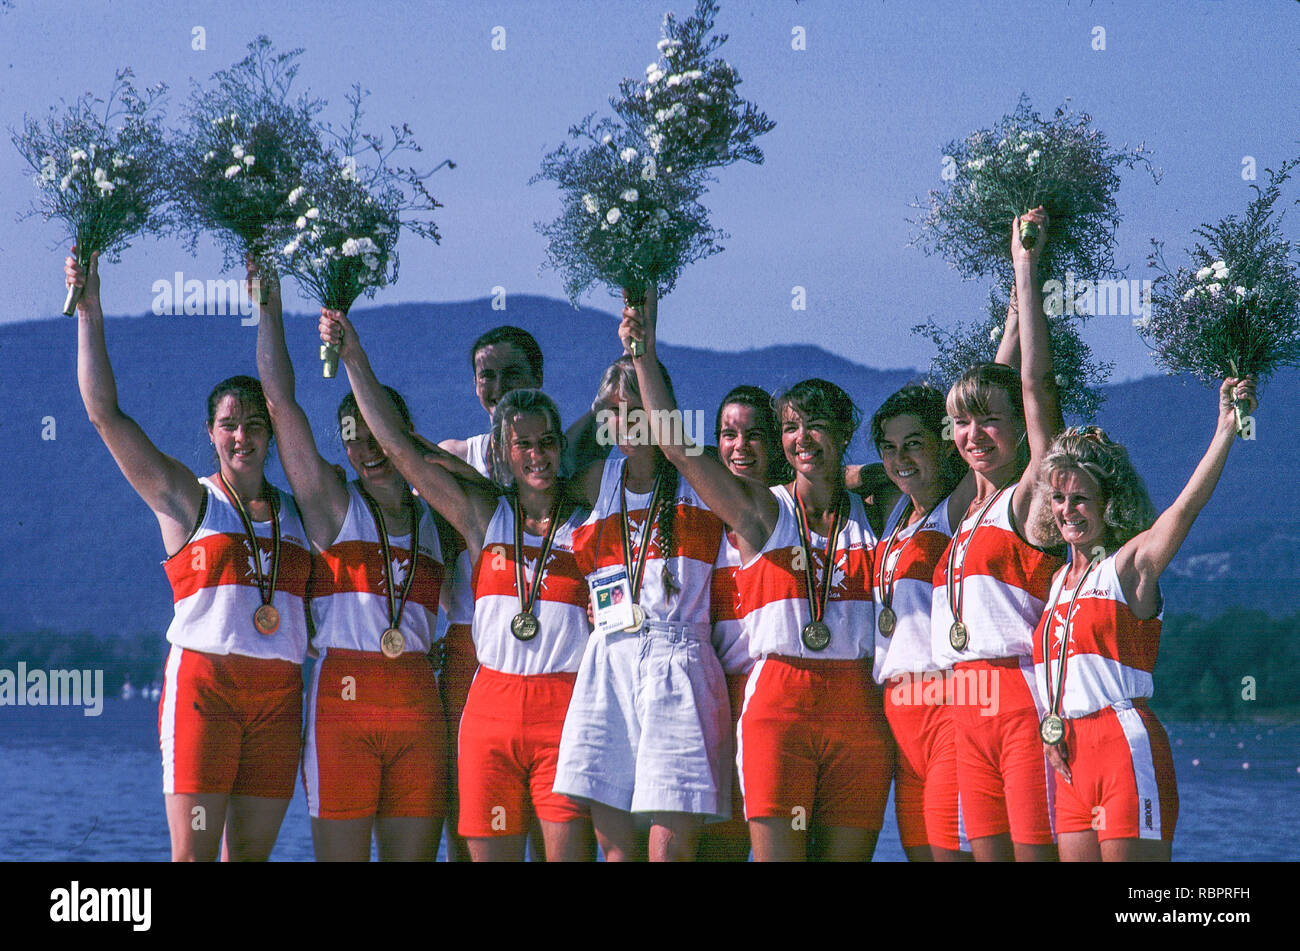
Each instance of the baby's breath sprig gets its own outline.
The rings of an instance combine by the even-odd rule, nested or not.
[[[173,222],[168,203],[166,141],[161,125],[160,105],[167,86],[160,84],[137,92],[130,68],[117,72],[114,83],[106,99],[87,92],[60,111],[53,108],[42,121],[25,115],[20,130],[11,130],[12,141],[32,171],[40,196],[20,218],[35,216],[62,222],[66,229],[62,239],[76,246],[78,263],[85,269],[95,253],[115,261],[136,235],[166,232]],[[81,290],[74,286],[68,290],[63,313],[71,317]]]

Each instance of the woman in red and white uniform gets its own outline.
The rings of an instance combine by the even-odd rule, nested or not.
[[[311,603],[318,659],[309,685],[302,769],[317,861],[369,861],[373,836],[381,861],[434,861],[445,811],[446,753],[445,724],[430,652],[435,637],[439,596],[443,581],[443,556],[438,528],[426,503],[414,498],[407,483],[378,446],[351,394],[339,406],[338,420],[346,454],[358,478],[346,485],[319,452],[305,413],[296,401],[294,375],[284,338],[278,287],[273,287],[258,324],[258,365],[280,441],[282,464],[300,502],[307,533],[316,554]]]
[[[974,479],[960,477],[966,472],[953,444],[942,437],[946,415],[943,394],[929,387],[909,385],[887,398],[871,420],[871,435],[887,474],[903,494],[888,517],[874,564],[874,595],[876,622],[874,677],[884,688],[884,710],[899,751],[895,775],[895,808],[901,843],[910,861],[946,861],[971,857],[961,849],[955,748],[951,712],[951,669],[940,668],[932,658],[930,619],[935,568],[951,540],[953,522],[960,518],[974,492]]]
[[[458,766],[459,828],[475,861],[523,861],[531,818],[540,820],[548,861],[591,859],[590,824],[583,807],[552,790],[559,739],[588,632],[586,583],[574,557],[572,536],[585,517],[559,473],[564,434],[554,402],[537,390],[513,390],[495,404],[492,444],[498,448],[493,470],[510,485],[505,498],[463,487],[444,465],[427,459],[378,383],[354,331],[345,318],[332,313],[321,322],[322,340],[341,342],[340,355],[364,414],[373,421],[376,437],[398,467],[464,537],[474,566],[474,649],[480,662],[460,721]]]
[[[1050,815],[1051,780],[1038,737],[1039,701],[1032,674],[1032,630],[1043,610],[1052,572],[1062,563],[1059,556],[1036,545],[1025,534],[1039,465],[1061,423],[1036,264],[1046,237],[1046,215],[1040,207],[1022,217],[1039,225],[1042,238],[1029,250],[1019,241],[1019,217],[1011,228],[1019,343],[1023,350],[1019,372],[1000,364],[980,364],[968,371],[948,392],[947,403],[957,449],[975,477],[976,492],[936,570],[931,619],[933,662],[940,668],[951,666],[958,780],[963,820],[976,860],[1050,860],[1057,857]]]
[[[1034,635],[1035,672],[1046,710],[1039,728],[1048,758],[1057,771],[1056,820],[1062,861],[1169,861],[1179,804],[1172,755],[1166,733],[1146,702],[1151,695],[1164,607],[1158,581],[1212,495],[1237,435],[1234,401],[1248,414],[1256,407],[1254,380],[1230,378],[1221,387],[1214,435],[1204,457],[1173,505],[1157,518],[1143,484],[1124,449],[1095,427],[1068,430],[1057,437],[1044,461],[1039,489],[1046,497],[1042,535],[1060,537],[1069,547],[1069,563],[1054,577],[1048,607]]]
[[[308,646],[304,602],[311,565],[306,536],[294,500],[265,481],[264,468],[273,432],[259,382],[251,377],[234,376],[217,385],[208,398],[208,432],[219,463],[215,475],[198,479],[184,464],[158,450],[135,421],[121,411],[104,337],[97,255],[85,273],[76,263],[75,250],[65,263],[67,282],[85,287],[78,305],[78,381],[88,416],[126,478],[157,516],[167,557],[163,564],[173,590],[176,614],[166,634],[171,645],[159,713],[164,789],[173,860],[216,860],[224,836],[224,856],[233,860],[267,860],[292,795],[299,754],[302,705],[301,665]]]
[[[736,477],[753,481],[765,487],[782,482],[787,475],[780,446],[780,435],[770,394],[758,387],[741,385],[732,389],[721,402],[714,425],[719,459]],[[725,530],[713,574],[711,592],[712,642],[726,677],[731,713],[731,733],[735,734],[743,707],[745,687],[753,666],[736,579],[741,562],[733,531]],[[731,819],[723,823],[705,825],[698,854],[701,861],[747,861],[751,849],[748,828],[745,819],[738,771],[733,762]]]
[[[859,497],[844,490],[842,458],[858,422],[855,408],[843,390],[822,380],[809,380],[794,386],[776,401],[785,455],[795,474],[792,484],[769,489],[759,483],[740,479],[685,440],[658,433],[663,451],[735,533],[742,564],[737,579],[751,655],[758,660],[749,679],[738,735],[738,764],[756,860],[866,860],[874,851],[892,778],[894,751],[870,667],[874,628],[870,564],[877,541]],[[676,408],[655,356],[656,303],[649,295],[644,318],[637,310],[625,310],[620,335],[630,349],[644,353],[634,360],[647,409],[656,420]]]

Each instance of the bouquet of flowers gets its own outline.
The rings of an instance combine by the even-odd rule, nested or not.
[[[191,252],[202,232],[213,231],[221,243],[227,267],[250,255],[263,264],[269,263],[273,232],[282,227],[290,214],[287,195],[302,182],[304,158],[318,151],[315,115],[322,105],[303,94],[289,99],[301,49],[275,54],[270,40],[262,35],[249,44],[249,54],[233,67],[215,74],[213,88],[195,90],[188,108],[188,129],[178,136],[172,159],[178,208],[187,219]],[[267,287],[258,290],[262,304],[266,302]]]
[[[1108,380],[1114,364],[1096,360],[1088,346],[1080,337],[1075,324],[1066,316],[1048,314],[1047,318],[1054,373],[1062,413],[1086,422],[1094,420],[1104,398],[1099,388]],[[974,364],[994,361],[1005,324],[1008,304],[1008,298],[991,290],[986,318],[980,323],[967,327],[960,322],[952,332],[942,329],[932,319],[913,328],[913,333],[931,339],[937,352],[931,361],[927,378],[930,384],[945,392]]]
[[[714,55],[727,36],[709,36],[717,9],[716,0],[698,0],[695,14],[680,24],[670,12],[664,19],[658,60],[647,68],[644,80],[625,79],[610,104],[618,118],[594,121],[594,114],[570,129],[571,142],[547,154],[534,181],[547,180],[560,185],[564,206],[559,219],[537,228],[548,238],[548,264],[564,273],[566,292],[574,304],[596,282],[637,300],[651,284],[668,294],[685,265],[722,250],[723,234],[710,226],[706,209],[700,204],[714,169],[742,160],[760,164],[764,157],[753,141],[775,124],[736,93],[741,79],[730,65]]]
[[[1118,169],[1143,166],[1158,180],[1143,145],[1113,147],[1087,114],[1075,114],[1060,106],[1050,120],[1041,119],[1023,94],[1015,110],[991,129],[980,130],[943,148],[951,175],[944,189],[930,191],[928,205],[913,205],[924,211],[916,241],[929,253],[940,253],[966,278],[992,275],[1003,285],[1013,281],[1012,265],[1006,249],[1006,222],[1042,204],[1049,217],[1048,240],[1038,265],[1043,278],[1071,271],[1078,278],[1094,279],[1119,275],[1114,263],[1115,234],[1120,218],[1114,197],[1119,185]],[[1020,240],[1030,248],[1038,239],[1036,224],[1024,222]]]
[[[1295,246],[1280,232],[1281,213],[1275,207],[1281,187],[1300,160],[1295,158],[1268,172],[1268,187],[1251,186],[1256,194],[1241,218],[1231,214],[1214,225],[1204,224],[1193,232],[1201,239],[1187,253],[1193,264],[1172,271],[1165,262],[1162,242],[1154,241],[1149,263],[1159,274],[1153,284],[1151,317],[1135,323],[1158,363],[1171,374],[1186,371],[1205,383],[1216,383],[1224,378],[1253,375],[1261,382],[1281,367],[1300,367],[1300,280]],[[1243,426],[1240,405],[1237,409],[1239,432]]]
[[[275,241],[274,258],[284,272],[294,277],[303,295],[327,308],[347,312],[362,293],[372,297],[378,288],[396,281],[399,263],[396,244],[403,228],[437,243],[440,238],[430,214],[440,205],[423,184],[430,172],[422,175],[413,168],[394,167],[389,162],[396,152],[420,152],[409,126],[392,127],[393,142],[360,131],[362,90],[356,85],[348,99],[353,109],[350,124],[342,133],[326,128],[313,153],[298,156],[303,171],[301,179],[286,196],[277,220],[283,222],[268,232]],[[321,350],[324,376],[331,379],[337,373],[338,349],[323,344]],[[445,165],[454,168],[453,162],[443,161],[433,171]]]
[[[76,244],[78,263],[85,269],[96,252],[115,260],[135,236],[164,231],[171,221],[167,208],[166,144],[156,107],[166,88],[162,84],[138,93],[132,83],[133,73],[128,68],[118,72],[106,101],[86,93],[59,114],[51,114],[42,122],[25,116],[22,128],[12,133],[12,141],[35,174],[34,181],[41,194],[28,214],[59,220],[66,228],[64,239]],[[71,317],[82,289],[69,287],[62,312]]]

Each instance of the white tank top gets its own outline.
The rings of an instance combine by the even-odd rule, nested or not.
[[[557,528],[548,557],[542,570],[541,587],[531,611],[539,622],[539,633],[530,641],[520,641],[511,633],[511,621],[521,610],[514,556],[514,514],[510,502],[502,497],[488,527],[473,577],[475,597],[473,632],[476,656],[481,664],[493,670],[509,674],[524,675],[577,671],[591,629],[587,619],[588,586],[573,553],[573,533],[586,519],[587,512],[577,509]],[[537,584],[538,563],[544,539],[526,532],[523,536],[525,582],[530,588]]]
[[[166,634],[169,642],[183,648],[220,655],[235,654],[257,658],[287,660],[301,665],[307,650],[307,630],[304,604],[311,567],[311,557],[299,511],[291,495],[278,490],[281,545],[278,577],[271,603],[279,613],[279,627],[272,635],[263,635],[254,627],[253,614],[263,604],[257,584],[257,573],[241,517],[221,485],[204,476],[198,480],[207,492],[202,519],[185,547],[162,563],[173,591],[175,614]],[[269,521],[253,523],[263,577],[269,577],[272,559],[272,525]]]
[[[316,630],[315,646],[379,652],[381,636],[390,625],[387,585],[391,577],[398,600],[411,567],[409,521],[385,518],[392,561],[387,570],[375,520],[355,481],[348,486],[349,505],[339,535],[331,545],[316,556],[311,603]],[[435,638],[438,600],[443,580],[441,543],[431,511],[423,500],[414,499],[419,509],[419,551],[415,573],[398,628],[405,638],[404,652],[428,653]]]
[[[935,568],[946,550],[951,537],[946,498],[935,506],[923,519],[901,528],[886,553],[887,542],[911,501],[904,495],[897,503],[885,525],[874,568],[874,596],[877,621],[884,608],[883,597],[884,579],[887,572],[892,580],[892,609],[896,616],[896,627],[890,636],[884,636],[877,622],[874,673],[876,681],[882,684],[891,677],[910,672],[922,672],[940,669],[933,659],[931,636],[931,616]]]
[[[468,626],[472,624],[475,608],[474,588],[472,579],[473,563],[467,550],[462,550],[456,559],[444,607],[447,613],[448,623]],[[465,461],[486,478],[490,478],[489,444],[491,433],[485,432],[468,438]]]
[[[862,659],[872,653],[875,618],[872,596],[872,563],[877,541],[860,498],[849,492],[849,516],[839,531],[823,620],[831,630],[831,642],[824,651],[812,651],[804,645],[800,632],[811,621],[794,500],[785,485],[771,488],[780,508],[776,527],[761,552],[741,568],[737,576],[741,602],[744,606],[750,653],[756,659],[768,654],[825,659]],[[809,556],[818,592],[822,583],[827,539],[813,532]]]

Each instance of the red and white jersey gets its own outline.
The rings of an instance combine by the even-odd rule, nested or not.
[[[391,626],[387,586],[391,579],[395,598],[400,599],[411,565],[409,521],[386,519],[391,563],[385,571],[383,549],[372,512],[355,482],[348,484],[349,505],[336,541],[315,557],[311,605],[316,631],[314,643],[317,647],[379,652],[382,633]],[[405,638],[404,652],[427,653],[435,639],[439,596],[444,578],[440,537],[432,514],[424,500],[413,499],[419,510],[419,549],[414,576],[398,628]]]
[[[631,552],[634,567],[644,543],[648,548],[638,601],[649,619],[699,625],[706,631],[710,618],[711,578],[722,535],[722,521],[712,513],[685,479],[679,477],[676,498],[661,500],[660,512],[670,504],[674,506],[673,551],[660,553],[655,527],[645,525],[652,493],[626,493]],[[574,534],[574,549],[584,574],[624,563],[620,510],[620,477],[627,460],[622,454],[614,453],[605,460],[598,501],[587,521]],[[665,590],[661,572],[666,563],[676,586],[670,596]]]
[[[810,651],[802,642],[801,629],[812,620],[793,495],[784,485],[771,488],[780,508],[777,523],[763,550],[739,570],[737,578],[752,658],[760,658],[768,654],[827,659],[861,659],[869,656],[874,646],[875,618],[872,587],[873,561],[877,541],[860,498],[849,492],[849,516],[839,531],[823,620],[831,630],[831,642],[824,651]],[[808,556],[814,572],[815,595],[821,588],[827,539],[811,532]]]
[[[278,515],[281,541],[278,577],[271,603],[279,613],[280,625],[272,635],[263,635],[254,627],[253,614],[262,604],[254,558],[238,511],[220,483],[204,476],[198,480],[206,492],[203,514],[197,529],[182,549],[162,563],[173,591],[175,615],[167,631],[168,642],[183,648],[218,655],[236,654],[256,658],[286,660],[301,665],[306,655],[308,638],[304,605],[312,563],[300,513],[291,495],[277,490],[280,505]],[[263,579],[269,579],[272,562],[272,522],[253,522]]]
[[[742,607],[740,601],[736,578],[741,562],[739,551],[724,530],[713,571],[711,585],[711,612],[712,632],[711,641],[726,676],[748,674],[755,663],[750,654]]]
[[[462,550],[456,559],[444,605],[449,624],[470,625],[473,620],[475,605],[474,587],[472,578],[474,566],[467,550]],[[491,478],[489,449],[491,433],[486,432],[467,438],[466,443],[466,462],[486,478]]]
[[[1067,717],[1084,716],[1121,701],[1153,696],[1153,677],[1162,623],[1162,613],[1151,619],[1138,619],[1126,602],[1115,568],[1116,554],[1112,554],[1091,569],[1075,603],[1069,626],[1069,639],[1061,714]],[[1051,677],[1053,689],[1058,689],[1058,664],[1073,588],[1060,591],[1067,571],[1061,569],[1052,585],[1048,606],[1057,598],[1051,633]],[[1044,628],[1049,619],[1045,610],[1033,637],[1035,674],[1042,703],[1051,703],[1046,691],[1048,670],[1043,650]]]
[[[934,662],[931,639],[931,613],[935,570],[951,539],[947,499],[942,500],[923,518],[901,528],[886,553],[886,545],[897,524],[909,507],[909,499],[904,495],[895,506],[885,526],[874,567],[874,600],[878,619],[883,607],[884,578],[887,573],[892,581],[892,609],[896,615],[896,628],[887,638],[876,625],[874,677],[881,684],[891,677],[910,672],[923,672],[942,669]]]
[[[539,633],[530,641],[519,641],[511,632],[511,620],[522,611],[514,554],[514,513],[510,502],[502,497],[489,524],[473,575],[475,605],[472,629],[476,656],[483,666],[502,673],[521,675],[577,672],[591,628],[587,618],[589,595],[586,580],[573,553],[573,535],[586,519],[586,511],[576,510],[557,529],[545,564],[539,567],[538,560],[545,539],[525,532],[523,536],[525,583],[533,587],[541,570],[541,587],[531,611],[539,622]]]
[[[962,620],[970,636],[965,650],[959,652],[951,646],[949,633],[954,617],[947,590],[948,550],[944,553],[935,569],[931,618],[932,658],[936,668],[945,668],[962,661],[1008,657],[1032,657],[1032,632],[1043,612],[1052,574],[1063,562],[1061,557],[1028,544],[1013,527],[1011,509],[1015,483],[1005,488],[984,514],[977,531],[975,524],[979,509],[964,519],[949,546],[957,545],[955,576],[964,580],[954,583],[954,590],[960,597]]]

